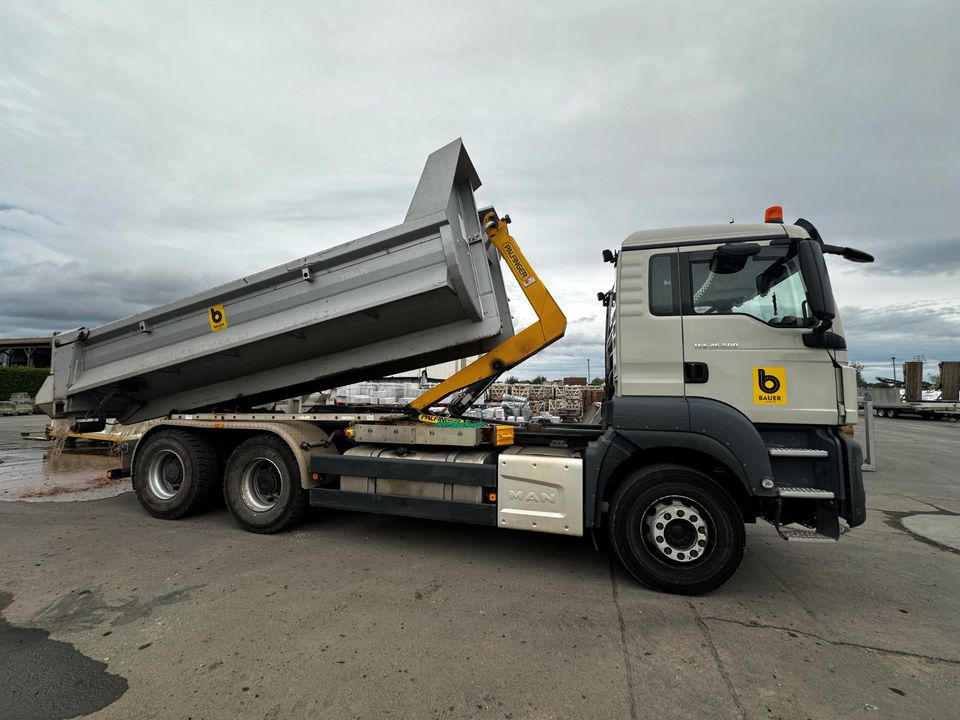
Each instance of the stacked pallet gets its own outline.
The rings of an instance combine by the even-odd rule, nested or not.
[[[557,389],[555,395],[550,411],[559,415],[573,415],[578,416],[582,414],[583,408],[583,401],[582,396],[583,390],[583,386],[564,386]]]
[[[498,403],[503,400],[504,395],[510,395],[510,385],[506,383],[493,383],[487,391],[485,399],[488,404]]]
[[[533,413],[536,414],[545,411],[549,411],[549,403],[553,401],[550,400],[530,400],[529,404]]]
[[[545,411],[562,417],[568,421],[574,421],[582,415],[585,406],[585,396],[592,400],[594,389],[587,386],[575,385],[516,383],[495,383],[488,389],[485,399],[487,405],[499,404],[505,397],[526,398],[532,412],[536,414]]]
[[[534,384],[530,384],[526,386],[528,389],[528,393],[527,397],[532,401],[539,401],[548,400],[554,397],[554,387],[550,385]]]
[[[516,397],[520,397],[529,398],[530,384],[522,383],[518,383],[509,385],[509,394]]]

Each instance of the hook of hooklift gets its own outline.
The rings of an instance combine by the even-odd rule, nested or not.
[[[497,218],[494,213],[494,218],[488,221],[484,225],[485,230],[496,228],[501,220],[506,224],[510,224],[513,222],[508,214],[501,218]]]

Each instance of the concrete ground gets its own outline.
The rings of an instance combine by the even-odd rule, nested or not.
[[[177,522],[156,521],[141,511],[132,493],[82,502],[0,502],[0,718],[64,718],[87,712],[96,718],[698,718],[866,718],[955,719],[960,708],[960,554],[905,531],[900,520],[913,514],[960,516],[960,424],[879,419],[879,471],[867,474],[869,521],[833,545],[784,543],[767,524],[749,527],[746,557],[734,579],[710,596],[691,599],[658,594],[639,586],[587,540],[329,511],[284,535],[261,537],[239,531],[224,510]],[[23,421],[0,417],[0,460],[22,446],[16,433]]]

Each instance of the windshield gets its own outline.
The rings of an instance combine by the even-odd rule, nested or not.
[[[690,263],[692,300],[691,305],[695,314],[745,314],[771,325],[782,327],[808,327],[815,324],[810,314],[798,257],[787,247],[765,248],[755,255],[747,259],[742,269],[736,272],[720,274],[710,271],[711,253],[692,258]]]

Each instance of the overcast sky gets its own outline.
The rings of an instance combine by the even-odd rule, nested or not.
[[[484,182],[477,199],[513,216],[512,232],[568,314],[568,337],[524,366],[525,374],[585,374],[588,357],[595,372],[602,363],[602,312],[595,293],[612,285],[612,268],[599,255],[637,229],[715,222],[759,221],[767,204],[783,204],[788,222],[802,215],[815,223],[827,241],[859,248],[877,255],[874,266],[831,263],[851,354],[873,374],[890,375],[890,358],[960,359],[960,239],[954,214],[960,194],[960,59],[956,44],[960,4],[954,2],[562,2],[524,3],[318,2],[0,2],[0,336],[38,335],[82,325],[97,325],[401,222],[427,153],[461,135]]]

